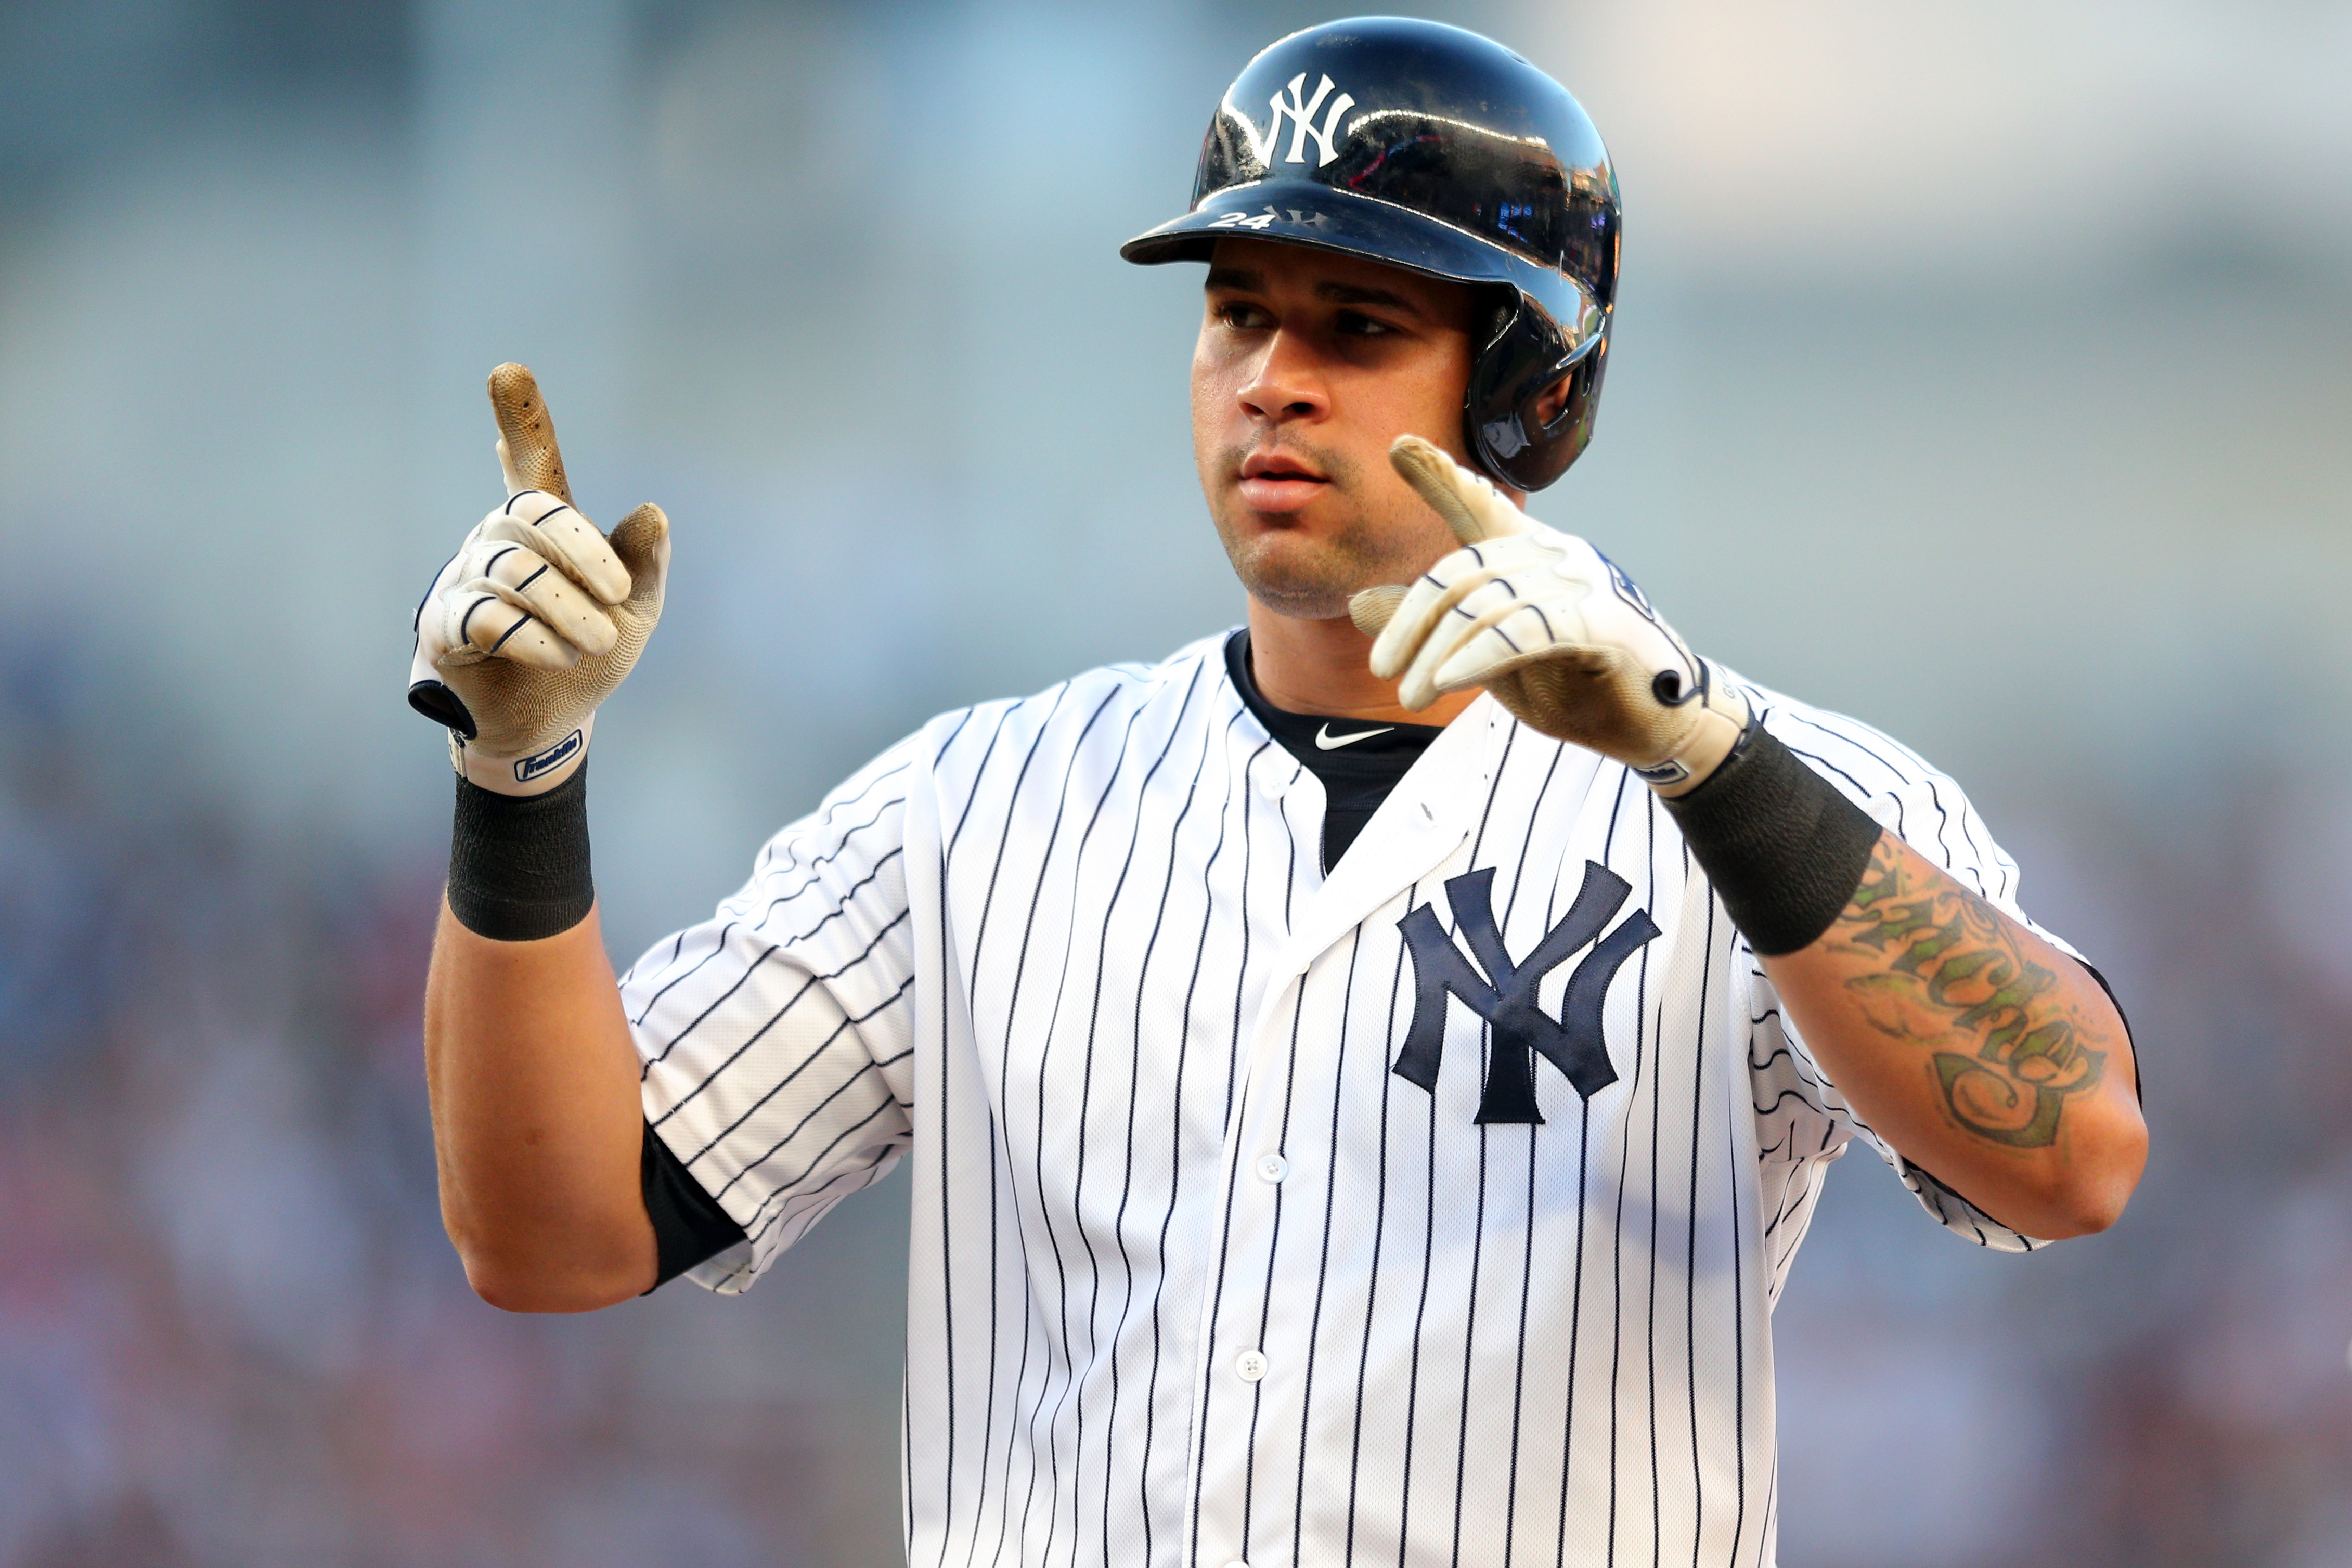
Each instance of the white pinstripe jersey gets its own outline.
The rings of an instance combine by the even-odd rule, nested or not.
[[[1268,737],[1225,674],[1220,639],[934,720],[780,833],[711,920],[659,945],[623,980],[643,1059],[647,1118],[750,1238],[694,1273],[739,1291],[841,1198],[911,1154],[905,1496],[913,1564],[1768,1564],[1774,1559],[1775,1448],[1769,1316],[1824,1172],[1856,1134],[1873,1142],[1784,1019],[1759,966],[1650,791],[1622,767],[1522,727],[1483,697],[1430,746],[1327,879],[1319,860],[1321,789]],[[1857,722],[1751,688],[1765,722],[1912,846],[2013,915],[2016,871],[1950,780]],[[1591,1098],[1457,993],[1436,990],[1440,1050],[1429,1089],[1394,1070],[1412,1030],[1420,966],[1400,927],[1427,904],[1446,944],[1494,971],[1523,963],[1524,1000],[1599,1026]],[[1496,1065],[1532,1071],[1538,1124],[1476,1119]],[[1931,1214],[1983,1245],[2030,1244],[1913,1172]],[[1504,954],[1479,950],[1483,890]]]

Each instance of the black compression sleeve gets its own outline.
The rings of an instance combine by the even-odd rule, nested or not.
[[[1695,790],[1664,802],[1702,868],[1706,871],[1733,921],[1759,956],[1779,956],[1801,950],[1820,937],[1853,897],[1881,832],[1878,824],[1753,720],[1727,758]]]
[[[450,910],[467,928],[493,940],[525,941],[556,936],[586,918],[593,901],[583,764],[572,777],[554,789],[533,797],[510,797],[483,789],[462,778],[457,779],[448,887]]]
[[[657,1240],[657,1276],[653,1290],[747,1239],[745,1232],[691,1175],[648,1123],[645,1130],[641,1164],[641,1184],[646,1207]]]

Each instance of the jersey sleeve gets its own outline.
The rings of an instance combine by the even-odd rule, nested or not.
[[[642,1063],[642,1097],[648,1128],[744,1233],[745,1239],[688,1271],[687,1278],[724,1293],[740,1292],[841,1199],[884,1176],[910,1144],[913,1092],[913,960],[902,829],[918,753],[910,741],[879,758],[763,847],[748,883],[704,922],[656,946],[621,980],[621,994]]]
[[[1919,854],[2070,956],[2081,957],[2070,945],[2033,922],[2017,903],[2019,868],[1996,841],[1958,786],[1916,754],[1866,725],[1750,686],[1765,727],[1792,751]],[[1859,1135],[1892,1167],[1930,1217],[1946,1228],[1983,1247],[2019,1253],[2049,1245],[2000,1223],[1901,1155],[1852,1110],[1790,1019],[1760,963],[1748,953],[1748,1066],[1764,1159],[1805,1164],[1807,1175],[1786,1185],[1803,1193],[1802,1210],[1809,1215],[1822,1166]],[[1796,1222],[1788,1250],[1803,1227]]]

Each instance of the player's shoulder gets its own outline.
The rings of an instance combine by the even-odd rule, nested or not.
[[[1767,729],[1882,825],[1958,878],[2013,913],[2019,876],[2016,862],[2000,844],[1961,784],[1913,748],[1863,720],[1795,699],[1724,671],[1724,676],[1747,695]]]
[[[1805,702],[1720,669],[1721,677],[1746,695],[1766,730],[1857,800],[1930,788],[1958,789],[1950,776],[1907,745],[1864,720]]]
[[[869,847],[898,843],[909,809],[946,823],[1005,819],[1059,796],[1066,781],[1115,768],[1128,748],[1146,744],[1164,751],[1181,726],[1211,724],[1241,709],[1225,673],[1223,633],[1199,640],[1155,664],[1118,664],[1089,670],[1029,695],[989,701],[942,713],[882,752],[829,792],[813,812],[781,830],[762,853],[759,874],[814,859],[828,861],[852,838]]]
[[[1098,666],[1026,695],[992,700],[940,714],[914,738],[918,753],[929,771],[945,782],[967,779],[1010,757],[1015,768],[1065,766],[1076,755],[1099,748],[1117,748],[1138,725],[1195,722],[1239,703],[1226,677],[1223,651],[1229,630],[1198,639],[1155,663],[1120,663]]]

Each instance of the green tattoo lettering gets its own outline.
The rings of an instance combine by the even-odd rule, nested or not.
[[[1883,838],[1859,887],[1828,938],[1851,955],[1874,956],[1874,972],[1846,981],[1874,1028],[1892,1038],[1940,1044],[1972,1036],[1978,1043],[1973,1052],[1937,1049],[1930,1058],[1947,1108],[1959,1125],[1988,1141],[2025,1149],[2053,1145],[2065,1102],[2099,1082],[2106,1053],[2088,1049],[2054,975],[2026,953],[2014,928],[1985,900],[1940,877],[1931,880],[1916,874],[1895,840]]]

